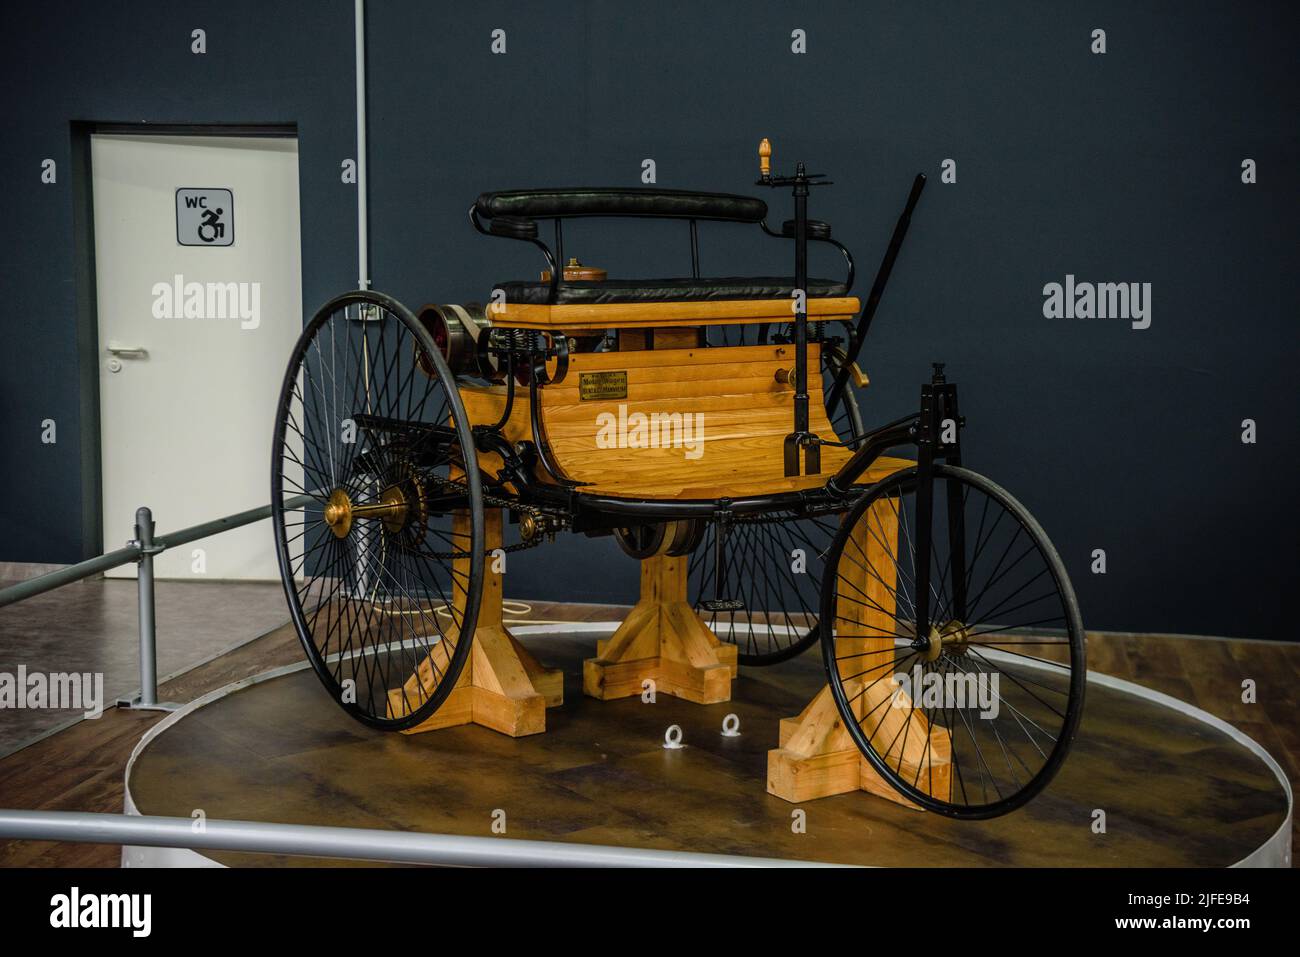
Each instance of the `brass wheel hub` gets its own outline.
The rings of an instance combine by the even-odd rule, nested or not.
[[[379,519],[390,534],[400,533],[407,522],[409,507],[407,497],[400,484],[394,484],[385,489],[374,503],[354,505],[345,489],[337,488],[331,493],[324,510],[324,521],[338,539],[346,538],[357,518]]]
[[[333,533],[338,538],[345,538],[351,529],[352,521],[352,511],[350,499],[345,491],[337,487],[331,494],[324,510],[324,520]]]
[[[930,632],[919,654],[924,662],[933,662],[946,652],[951,655],[959,656],[965,653],[969,645],[969,627],[955,619],[949,621],[941,626],[931,625]]]

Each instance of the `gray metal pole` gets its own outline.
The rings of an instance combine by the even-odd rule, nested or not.
[[[364,0],[355,0],[355,56],[357,153],[356,160],[356,181],[358,228],[357,240],[358,250],[358,289],[370,288],[368,249],[368,210],[366,84],[365,49],[365,9]]]
[[[402,831],[207,819],[198,831],[190,818],[57,811],[0,810],[0,838],[221,850],[418,864],[467,866],[698,867],[757,867],[826,866],[791,860],[486,837],[461,836]]]
[[[153,555],[166,546],[154,542],[155,524],[148,506],[140,506],[135,515],[135,544],[139,549],[137,590],[138,598],[139,646],[141,689],[137,696],[117,701],[119,707],[140,710],[174,711],[181,706],[173,703],[161,703],[157,701],[156,629]]]
[[[154,523],[150,508],[143,506],[137,509],[135,524],[135,539],[139,543],[140,553],[138,576],[138,616],[139,626],[141,689],[139,707],[147,709],[157,704],[156,636],[154,580],[153,573],[153,545]]]

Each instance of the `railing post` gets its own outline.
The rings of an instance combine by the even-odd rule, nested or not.
[[[132,698],[119,700],[117,706],[139,710],[173,711],[180,707],[177,703],[157,702],[156,630],[153,555],[163,548],[154,544],[155,524],[148,506],[140,506],[135,515],[135,538],[132,544],[139,549],[137,590],[138,596],[139,650],[141,685],[141,692]]]
[[[135,536],[141,551],[138,574],[138,616],[140,651],[141,692],[139,706],[147,709],[157,703],[156,641],[155,604],[152,549],[155,526],[149,507],[143,506],[136,511]]]

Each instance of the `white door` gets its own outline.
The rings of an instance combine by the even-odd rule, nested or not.
[[[152,508],[159,535],[268,503],[273,417],[284,368],[302,326],[297,143],[288,137],[105,135],[92,136],[95,257],[99,334],[104,550],[120,548],[132,536],[134,511],[143,504]],[[269,520],[161,553],[154,564],[159,578],[276,579],[278,575]],[[134,576],[134,564],[116,574]]]

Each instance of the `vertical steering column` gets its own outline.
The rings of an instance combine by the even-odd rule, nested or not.
[[[810,432],[807,357],[807,200],[809,191],[804,164],[800,161],[797,165],[793,192],[795,200],[795,277],[796,312],[795,316],[796,374],[796,388],[793,401],[794,417],[793,432],[786,437],[784,444],[784,471],[787,476],[801,475],[800,448],[805,449],[806,474],[820,474],[820,451],[816,435]]]
[[[756,184],[772,187],[791,186],[795,208],[795,372],[794,419],[792,432],[785,438],[783,452],[785,476],[820,473],[820,438],[810,430],[807,359],[807,204],[810,186],[831,184],[819,174],[808,174],[802,162],[797,163],[794,177],[776,177],[771,174],[771,144],[766,138],[759,145],[760,177]]]

